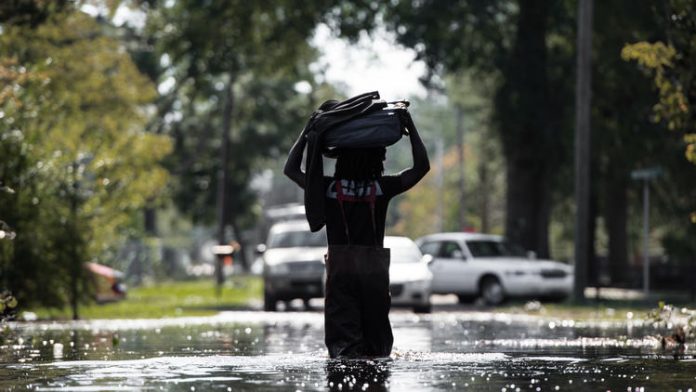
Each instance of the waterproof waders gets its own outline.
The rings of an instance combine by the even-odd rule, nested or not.
[[[344,225],[349,245],[329,245],[326,261],[327,278],[325,292],[325,341],[331,358],[380,357],[390,356],[393,343],[393,336],[388,316],[391,303],[389,288],[389,273],[390,253],[389,249],[377,246],[376,229],[374,210],[376,195],[376,187],[373,181],[369,199],[373,228],[375,235],[375,247],[351,245],[349,231],[342,202],[348,200],[342,190],[341,181],[337,181],[337,198],[342,212]]]

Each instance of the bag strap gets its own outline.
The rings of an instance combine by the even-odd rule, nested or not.
[[[350,246],[351,242],[352,243],[344,207],[344,201],[358,201],[358,199],[354,197],[349,197],[344,194],[340,178],[335,180],[337,198],[341,211],[343,219],[344,229]],[[368,200],[370,207],[372,227],[373,227],[374,245],[378,246],[375,211],[376,201],[376,180],[371,182],[370,192],[368,196]]]
[[[345,197],[342,191],[342,185],[340,179],[336,179],[335,183],[336,187],[337,198],[342,214],[345,233],[347,237],[349,245],[351,244],[351,240],[348,226],[343,203]]]

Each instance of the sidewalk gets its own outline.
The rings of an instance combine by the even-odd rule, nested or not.
[[[611,287],[603,287],[599,289],[599,300],[609,302],[623,302],[634,305],[654,307],[661,301],[680,304],[694,303],[689,292],[667,292],[663,291],[651,292],[646,296],[641,289],[631,289]],[[431,300],[433,305],[458,305],[458,300],[456,295],[451,294],[449,295],[432,295]],[[597,288],[588,286],[585,290],[585,297],[588,302],[594,302],[597,298]],[[464,307],[472,307],[474,304],[465,304]],[[525,301],[523,300],[513,300],[516,301]]]
[[[601,287],[599,290],[599,300],[615,301],[642,302],[652,304],[656,304],[660,301],[685,303],[693,301],[690,293],[681,291],[677,292],[653,291],[649,292],[647,296],[641,289],[631,289],[611,287]],[[589,300],[597,298],[597,292],[598,288],[594,287],[587,287],[585,290],[585,297]]]

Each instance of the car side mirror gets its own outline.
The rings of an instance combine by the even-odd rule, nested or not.
[[[464,254],[461,250],[456,250],[452,252],[452,258],[466,260],[466,258]]]
[[[421,259],[424,263],[429,264],[433,263],[435,259],[434,258],[433,256],[429,254],[425,254]]]
[[[261,255],[265,253],[267,249],[267,246],[264,244],[258,244],[255,249],[255,253],[258,255]]]
[[[531,260],[535,260],[537,257],[537,255],[535,251],[529,250],[527,252],[527,258]]]

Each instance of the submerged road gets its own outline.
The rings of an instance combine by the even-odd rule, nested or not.
[[[661,350],[652,324],[637,320],[615,322],[559,320],[501,313],[457,310],[449,312],[436,311],[429,315],[416,315],[408,311],[393,311],[391,317],[396,341],[391,359],[375,361],[333,361],[328,359],[323,343],[323,316],[320,311],[296,311],[268,313],[256,311],[223,312],[211,317],[140,320],[101,320],[55,323],[12,324],[12,337],[0,349],[0,390],[73,390],[84,391],[123,390],[222,391],[245,390],[274,391],[337,390],[443,391],[460,390],[531,391],[581,390],[687,390],[696,386],[696,361],[688,350],[679,360]]]

